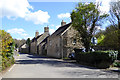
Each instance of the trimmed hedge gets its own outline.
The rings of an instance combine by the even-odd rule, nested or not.
[[[75,58],[76,56],[76,61],[79,63],[91,66],[99,68],[108,68],[114,61],[114,60],[109,54],[109,52],[96,51],[94,52],[82,52],[76,53]]]

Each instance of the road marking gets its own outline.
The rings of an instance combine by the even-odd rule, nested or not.
[[[13,65],[8,71],[10,72],[13,68],[15,65],[14,63]]]

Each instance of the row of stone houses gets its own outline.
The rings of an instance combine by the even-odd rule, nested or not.
[[[52,35],[49,35],[49,27],[44,27],[44,33],[42,34],[40,36],[38,31],[36,31],[35,36],[32,40],[31,43],[30,49],[30,53],[44,55],[46,55],[50,57],[54,57],[59,58],[68,57],[69,54],[75,51],[72,49],[77,48],[83,48],[82,43],[80,43],[80,39],[78,39],[76,35],[77,33],[77,31],[73,28],[71,23],[65,24],[67,23],[62,20],[61,25]]]

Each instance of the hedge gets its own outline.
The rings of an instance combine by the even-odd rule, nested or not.
[[[109,52],[98,51],[94,51],[96,52],[80,52],[75,54],[76,60],[77,62],[83,64],[95,67],[100,68],[109,68],[109,66],[114,62],[114,58],[112,56],[111,57]]]
[[[0,41],[1,39],[0,44],[0,60],[1,58],[0,65],[0,70],[1,72],[1,67],[2,65],[2,70],[3,70],[8,67],[12,64],[14,63],[13,52],[14,54],[14,48],[15,46],[14,41],[11,35],[5,31],[4,30],[0,30]]]

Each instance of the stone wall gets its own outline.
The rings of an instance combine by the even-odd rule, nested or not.
[[[48,38],[47,49],[47,56],[52,57],[61,58],[61,53],[60,55],[61,50],[60,43],[60,36],[51,36]]]
[[[71,53],[75,51],[72,49],[77,48],[82,48],[83,47],[81,42],[79,38],[78,40],[79,37],[77,35],[77,31],[74,29],[73,29],[72,25],[63,35],[63,51],[64,57],[68,57],[69,53]],[[75,42],[76,42],[76,43],[75,44]]]
[[[20,53],[29,53],[29,48],[21,48]]]
[[[37,53],[37,49],[36,42],[32,42],[30,48],[30,53],[35,53],[36,54]]]
[[[67,29],[60,35],[54,35],[50,36],[48,40],[47,55],[53,57],[59,58],[68,57],[69,53],[71,53],[75,51],[72,49],[77,48],[82,48],[82,46],[83,48],[82,43],[79,42],[80,40],[79,41],[77,35],[76,37],[77,31],[72,28],[73,27],[68,27],[68,29]],[[76,39],[76,43],[75,44],[73,43],[74,39]]]

